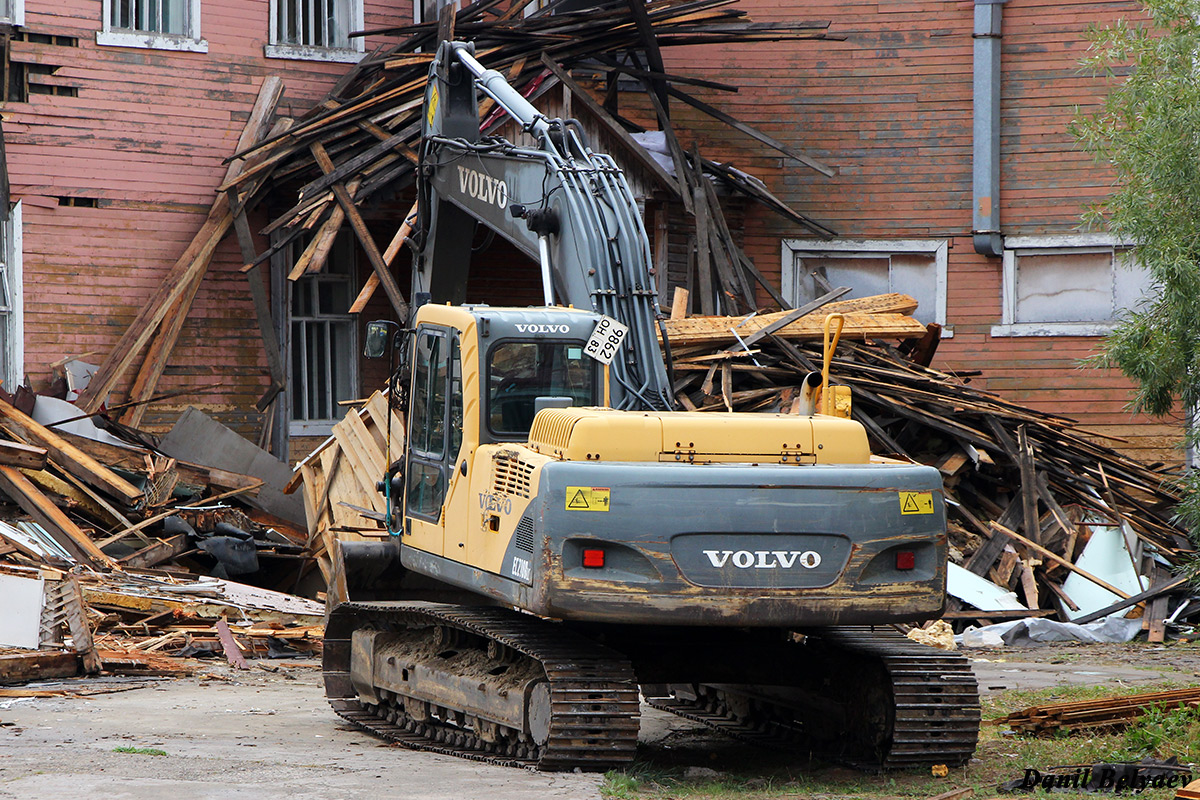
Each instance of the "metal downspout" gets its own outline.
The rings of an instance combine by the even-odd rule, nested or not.
[[[999,184],[1000,180],[1000,96],[1001,74],[1001,25],[1004,0],[975,0],[974,11],[973,116],[973,238],[975,251],[983,256],[996,257],[1002,256],[1004,244],[1000,226]]]

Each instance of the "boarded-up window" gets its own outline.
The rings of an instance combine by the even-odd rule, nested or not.
[[[292,435],[315,435],[328,432],[331,425],[345,415],[345,407],[338,402],[353,399],[357,394],[357,341],[355,320],[348,312],[355,295],[354,282],[354,254],[349,239],[343,234],[338,240],[326,263],[325,272],[298,279],[290,287],[290,372],[288,385],[291,409]],[[304,248],[297,246],[293,253],[297,258]]]
[[[817,298],[836,287],[849,287],[851,292],[842,298],[853,298],[892,293],[902,293],[913,297],[919,304],[914,316],[924,323],[936,322],[945,325],[945,294],[946,244],[939,241],[895,241],[810,243],[789,239],[784,245],[792,252],[791,272],[784,273],[784,287],[793,305],[800,306]]]
[[[1123,311],[1136,307],[1149,286],[1148,273],[1134,263],[1132,250],[1099,235],[1086,234],[1054,237],[1008,237],[1003,265],[1001,324],[992,327],[993,336],[1068,335],[1099,336],[1109,332]]]
[[[1130,307],[1139,298],[1142,286],[1141,273],[1130,269],[1120,269],[1112,247],[1097,250],[1017,252],[1015,269],[1014,322],[1108,322],[1114,320],[1120,310]]]

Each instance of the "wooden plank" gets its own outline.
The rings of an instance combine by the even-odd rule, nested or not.
[[[704,196],[703,190],[698,186],[694,189],[693,206],[695,210],[696,240],[696,267],[699,286],[701,314],[711,317],[716,309],[714,303],[715,297],[709,243],[708,227],[709,222],[705,203],[701,202]],[[673,338],[668,327],[667,338]],[[675,323],[685,323],[692,320],[682,320]],[[684,341],[694,341],[694,339],[684,339]]]
[[[1041,528],[1037,509],[1038,497],[1036,485],[1037,479],[1033,449],[1029,439],[1026,425],[1020,425],[1018,429],[1018,463],[1021,479],[1020,493],[1023,505],[1023,526],[1025,534],[1032,540],[1037,541],[1041,538]]]
[[[108,468],[77,447],[7,403],[0,399],[0,418],[9,429],[15,432],[28,443],[46,449],[53,461],[82,481],[121,500],[127,505],[136,505],[142,498],[142,492]]]
[[[117,563],[106,554],[60,509],[49,500],[28,478],[15,468],[0,465],[0,489],[14,501],[80,562],[98,568],[120,569]]]
[[[990,526],[993,530],[1018,542],[1048,558],[1061,564],[1069,570],[1123,599],[1127,599],[1131,596],[1122,590],[1091,574],[1079,568],[1074,564],[1035,542],[995,522],[991,522]]]
[[[679,182],[673,177],[639,144],[630,135],[627,130],[606,111],[552,59],[544,53],[541,58],[542,63],[555,77],[564,86],[571,92],[572,98],[580,104],[601,126],[606,132],[624,145],[627,151],[661,188],[676,196],[680,194],[681,188]]]
[[[1168,593],[1185,585],[1190,581],[1190,577],[1185,576],[1152,586],[1150,589],[1118,601],[1108,606],[1073,620],[1077,624],[1084,624],[1097,620],[1145,601]]]
[[[41,470],[46,466],[47,452],[45,448],[37,447],[18,442],[0,440],[0,465],[37,470]]]
[[[346,430],[335,426],[333,432],[339,443],[343,456],[350,461],[351,471],[360,491],[356,493],[354,497],[338,497],[337,499],[353,502],[358,505],[374,507],[376,498],[383,498],[375,489],[375,483],[382,475],[373,471],[370,463],[358,449],[357,444]]]
[[[685,288],[676,287],[674,293],[671,306],[670,319],[685,319],[688,315],[689,292]]]
[[[400,227],[383,253],[383,260],[389,268],[410,235],[417,216],[418,204],[414,202]],[[373,271],[368,277],[362,289],[351,306],[349,313],[361,313],[369,302],[380,282],[378,275]]]
[[[0,684],[20,684],[38,680],[69,677],[77,675],[79,671],[79,657],[76,653],[53,651],[34,651],[27,653],[0,655]]]
[[[772,316],[776,317],[747,336],[742,336],[741,341],[737,347],[726,348],[728,352],[755,344],[760,340],[785,328],[790,324],[818,310],[851,291],[851,287],[839,287],[804,305],[787,312]]]
[[[770,147],[828,177],[833,177],[835,173],[832,168],[817,160],[788,146],[753,127],[710,105],[672,86],[668,91],[670,95],[679,99],[691,106]]]
[[[377,479],[381,479],[387,468],[385,456],[377,441],[356,412],[351,412],[339,423],[350,436],[358,445],[358,451],[368,463]]]
[[[187,552],[190,546],[185,533],[165,539],[158,540],[146,547],[120,559],[119,561],[124,567],[143,569],[153,567]]]

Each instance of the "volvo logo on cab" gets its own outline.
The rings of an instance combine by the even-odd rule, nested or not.
[[[515,326],[518,331],[522,333],[561,333],[565,334],[570,332],[570,326],[559,324],[516,324]]]
[[[796,563],[807,569],[814,569],[821,564],[821,555],[815,551],[793,551],[703,550],[703,554],[708,557],[713,567],[721,569],[727,562],[740,569],[791,569]]]
[[[503,180],[494,178],[482,172],[459,165],[458,170],[460,192],[483,202],[495,205],[502,209],[507,206],[509,195],[507,184]]]

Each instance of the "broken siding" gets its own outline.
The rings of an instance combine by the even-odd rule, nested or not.
[[[5,136],[14,200],[24,200],[26,370],[36,388],[45,388],[50,361],[96,351],[88,360],[101,361],[200,228],[265,75],[281,75],[285,86],[279,114],[301,114],[317,102],[350,65],[263,57],[269,4],[264,0],[204,0],[201,35],[209,43],[206,53],[96,45],[95,34],[100,27],[100,4],[75,1],[28,9],[24,32],[76,38],[77,47],[14,41],[11,60],[58,65],[54,81],[76,88],[77,97],[32,94],[28,103],[10,103],[5,110]],[[248,433],[259,421],[252,405],[268,385],[266,365],[236,242],[231,233],[217,250],[158,391],[220,382],[221,390],[156,406],[148,427],[190,400]],[[407,9],[370,1],[365,9],[368,28],[407,22]],[[96,207],[62,206],[60,197],[73,198]]]
[[[847,37],[841,42],[760,43],[752,47],[667,48],[667,70],[737,85],[737,94],[684,87],[710,103],[835,168],[837,174],[829,179],[676,102],[671,107],[674,122],[694,132],[706,154],[757,174],[785,201],[849,239],[945,239],[948,243],[948,319],[955,336],[942,342],[936,365],[985,371],[976,384],[1034,408],[1072,415],[1088,427],[1126,437],[1125,451],[1179,461],[1177,427],[1127,413],[1130,383],[1118,374],[1078,368],[1078,360],[1094,353],[1097,337],[992,337],[991,329],[1001,318],[1001,262],[975,254],[971,237],[973,2],[878,2],[870,1],[788,3],[746,0],[741,4],[758,20],[831,20],[830,33]],[[1010,0],[1003,6],[1001,223],[1005,235],[1075,234],[1085,207],[1105,196],[1112,177],[1076,147],[1066,130],[1076,107],[1093,108],[1103,99],[1104,84],[1079,72],[1087,27],[1138,16],[1139,3]],[[779,281],[782,238],[803,238],[804,232],[757,206],[747,209],[746,249],[761,270]]]

